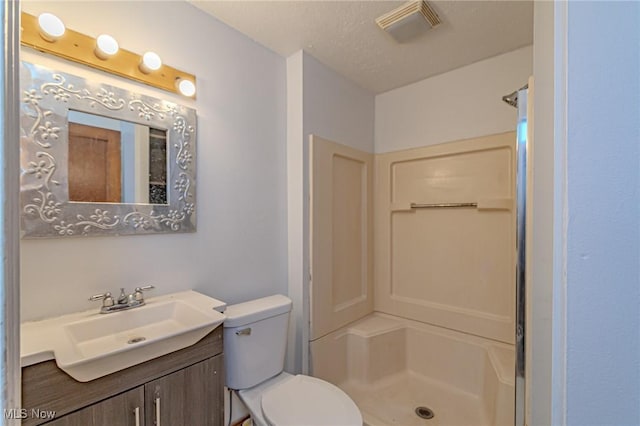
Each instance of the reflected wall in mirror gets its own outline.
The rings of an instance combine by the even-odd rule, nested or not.
[[[24,62],[21,66],[21,176],[22,236],[28,238],[136,234],[195,231],[195,145],[196,115],[194,110],[174,103],[138,94]]]
[[[148,126],[77,111],[70,110],[68,116],[69,129],[68,158],[69,200],[75,202],[136,203],[167,204],[167,163],[166,130],[155,129]]]

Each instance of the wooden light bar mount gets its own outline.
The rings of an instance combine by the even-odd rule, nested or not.
[[[20,40],[22,45],[100,70],[104,71],[174,93],[185,96],[178,90],[176,82],[181,79],[191,81],[195,86],[196,80],[194,75],[173,68],[164,64],[157,70],[145,74],[140,69],[140,64],[142,60],[142,56],[124,49],[120,48],[116,54],[106,59],[99,59],[95,53],[96,39],[86,35],[67,28],[63,36],[54,41],[47,41],[41,37],[37,17],[23,12],[21,16],[21,36]]]

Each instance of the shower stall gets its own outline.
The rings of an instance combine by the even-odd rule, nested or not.
[[[517,131],[384,154],[370,154],[313,136],[310,147],[310,241],[311,273],[310,370],[313,375],[332,382],[347,392],[361,409],[366,425],[524,425],[524,239],[526,188],[526,88],[503,99],[519,106]]]

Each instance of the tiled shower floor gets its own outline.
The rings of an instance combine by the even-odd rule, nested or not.
[[[481,400],[476,396],[420,375],[406,371],[387,378],[373,385],[360,386],[352,382],[343,383],[339,386],[354,400],[362,412],[365,424],[369,426],[489,426],[484,411]],[[423,419],[417,416],[414,411],[417,406],[425,406],[434,411],[435,415],[431,420]]]

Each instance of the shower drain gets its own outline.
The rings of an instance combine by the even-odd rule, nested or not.
[[[426,407],[422,406],[418,406],[415,410],[416,415],[421,418],[426,419],[432,419],[434,416],[434,412],[430,409]]]

